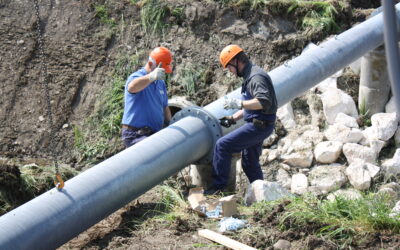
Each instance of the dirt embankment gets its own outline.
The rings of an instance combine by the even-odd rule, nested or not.
[[[300,16],[304,10],[299,8],[289,14],[287,10],[288,6],[278,2],[254,11],[249,5],[239,5],[229,6],[210,1],[201,1],[189,2],[176,0],[160,1],[161,7],[165,10],[162,22],[166,25],[162,35],[150,36],[144,28],[141,18],[141,9],[144,1],[97,1],[93,0],[75,1],[44,1],[39,1],[44,46],[45,62],[47,67],[54,126],[56,132],[57,152],[68,163],[74,164],[75,160],[70,152],[74,144],[73,125],[83,125],[85,118],[92,114],[96,104],[101,103],[102,93],[111,86],[110,75],[117,66],[119,58],[124,55],[146,54],[153,46],[163,45],[169,47],[174,53],[174,74],[170,81],[170,95],[189,95],[192,100],[200,105],[208,104],[222,94],[235,88],[238,83],[225,75],[219,67],[218,60],[218,52],[227,44],[238,43],[248,52],[254,62],[269,70],[298,55],[307,43],[321,41],[327,34],[318,29],[303,31],[296,17]],[[51,138],[46,109],[46,101],[42,86],[43,78],[39,56],[38,39],[36,31],[36,17],[32,1],[18,1],[4,0],[0,5],[0,33],[3,41],[0,53],[1,84],[0,115],[0,153],[8,157],[39,156],[47,156]],[[341,8],[336,17],[341,31],[349,28],[354,22],[365,19],[365,11],[352,12],[350,2],[343,1],[344,5],[336,5]],[[187,93],[181,83],[189,67],[194,72],[202,72],[201,81],[195,93]],[[372,6],[362,1],[350,1],[358,5]]]

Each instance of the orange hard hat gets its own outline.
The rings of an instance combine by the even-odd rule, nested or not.
[[[237,45],[233,44],[227,46],[221,51],[220,56],[220,62],[224,69],[225,68],[226,68],[228,63],[238,54],[244,50]]]
[[[171,67],[172,59],[172,54],[167,48],[163,47],[158,47],[151,51],[149,60],[153,62],[156,66],[162,63],[162,68],[164,68],[166,73],[172,73],[172,65]]]

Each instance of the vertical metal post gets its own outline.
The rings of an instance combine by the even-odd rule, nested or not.
[[[400,111],[400,63],[398,42],[397,25],[395,9],[395,0],[382,0],[383,11],[384,25],[384,37],[386,52],[386,56],[388,63],[389,76],[392,88],[392,92],[395,99],[396,109],[398,115]]]

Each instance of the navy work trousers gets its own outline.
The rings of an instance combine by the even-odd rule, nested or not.
[[[214,188],[218,189],[222,189],[226,187],[229,178],[229,174],[231,166],[231,161],[233,153],[242,152],[242,168],[250,182],[251,183],[256,180],[263,180],[263,174],[259,162],[259,158],[261,154],[263,141],[271,134],[274,128],[274,125],[270,125],[265,128],[256,128],[252,122],[247,122],[246,124],[217,140],[214,150],[213,163],[213,173],[214,177],[213,184]]]
[[[122,139],[125,146],[127,148],[135,144],[148,137],[150,135],[141,135],[136,131],[131,130],[126,128],[122,128]]]

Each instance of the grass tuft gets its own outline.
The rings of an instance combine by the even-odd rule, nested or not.
[[[160,4],[159,0],[146,0],[144,1],[143,2],[143,6],[141,10],[141,22],[143,29],[146,34],[153,35],[163,32],[167,26],[164,19],[169,11],[169,9],[165,6],[161,4]]]
[[[302,198],[294,198],[290,204],[286,208],[285,212],[280,219],[282,229],[291,228],[306,228],[314,224],[316,233],[333,239],[343,241],[342,243],[347,244],[354,235],[372,232],[377,232],[381,230],[387,230],[396,233],[400,233],[400,221],[389,216],[391,210],[387,196],[372,194],[365,194],[362,199],[349,200],[339,196],[333,201],[323,200],[318,200],[315,196],[309,195]]]
[[[109,17],[109,14],[106,6],[104,5],[96,5],[95,8],[95,13],[96,17],[100,18],[101,23],[109,25],[112,27],[113,27],[116,25],[116,21],[112,18]]]

